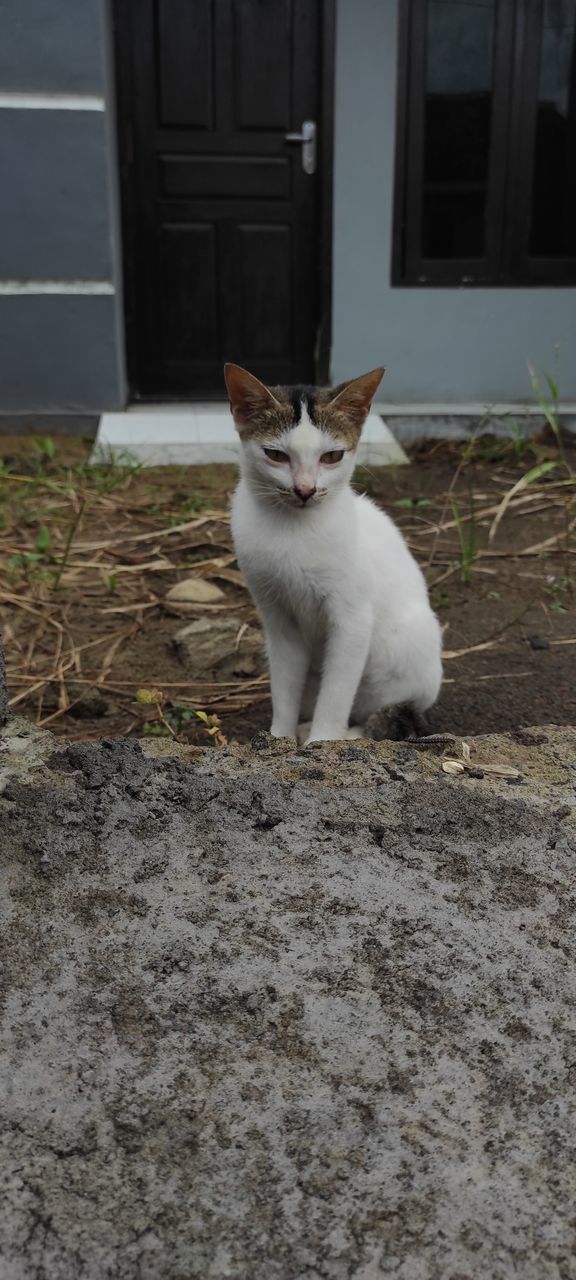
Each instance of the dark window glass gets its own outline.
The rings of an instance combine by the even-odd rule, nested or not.
[[[495,0],[428,0],[427,15],[424,135],[424,171],[422,197],[422,256],[431,259],[482,258],[486,251],[486,213],[490,158],[495,16]]]
[[[545,0],[543,8],[542,33],[538,91],[530,240],[530,253],[537,257],[558,258],[576,256],[576,0]]]
[[[405,96],[400,109],[393,271],[393,283],[421,285],[576,285],[576,0],[401,0],[401,87]]]

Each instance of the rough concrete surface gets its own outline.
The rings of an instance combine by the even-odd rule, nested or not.
[[[2,967],[0,1277],[4,1280],[224,1280],[379,1280],[570,1279],[576,1277],[575,1140],[576,993],[574,975],[576,733],[549,728],[472,742],[473,775],[450,777],[441,770],[442,747],[385,743],[303,748],[262,735],[251,748],[216,751],[130,741],[60,744],[21,721],[12,721],[0,736],[2,855]],[[523,776],[510,781],[481,772],[493,762],[515,765]]]
[[[5,663],[2,645],[2,637],[0,632],[0,726],[4,725],[6,721],[8,713],[8,696],[6,682]]]

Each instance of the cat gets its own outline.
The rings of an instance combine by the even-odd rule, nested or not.
[[[430,606],[425,581],[402,536],[389,517],[367,497],[355,493],[350,486],[361,430],[384,372],[382,367],[332,388],[267,386],[239,365],[227,363],[224,372],[231,410],[241,443],[241,478],[232,500],[232,529],[238,562],[262,619],[269,662],[273,710],[271,734],[311,742],[361,737],[367,721],[382,709],[407,705],[415,713],[423,713],[436,701],[442,678],[440,625]]]

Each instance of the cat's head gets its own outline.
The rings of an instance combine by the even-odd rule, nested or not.
[[[302,387],[268,387],[239,365],[227,363],[224,371],[231,409],[242,444],[249,478],[262,494],[296,508],[313,506],[335,490],[348,483],[354,470],[356,452],[363,425],[385,369],[380,368],[332,388]]]

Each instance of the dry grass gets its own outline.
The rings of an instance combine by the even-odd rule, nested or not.
[[[5,464],[0,475],[0,604],[8,655],[12,706],[31,712],[39,725],[53,724],[81,701],[83,689],[109,691],[126,702],[126,716],[134,728],[146,720],[146,710],[133,711],[134,693],[143,682],[115,678],[121,652],[139,632],[149,611],[162,609],[165,590],[186,573],[240,585],[230,541],[228,512],[223,504],[213,508],[207,497],[187,493],[188,482],[174,468],[162,473],[142,472],[125,458],[123,466],[105,461],[101,467],[89,467],[85,456],[73,466],[60,464],[48,441],[35,444],[28,456]],[[200,709],[241,710],[266,695],[266,680],[221,683],[154,681]],[[86,617],[78,617],[78,601],[88,613],[95,638],[85,641]],[[214,547],[212,556],[194,557],[195,550]],[[202,510],[183,519],[187,504]],[[45,713],[46,698],[58,706]],[[238,601],[225,601],[223,608],[235,607]],[[243,604],[251,608],[243,589]],[[72,698],[71,685],[80,692]]]
[[[83,703],[86,690],[113,695],[125,732],[137,732],[150,721],[150,709],[135,698],[144,680],[126,677],[126,651],[154,615],[163,612],[166,589],[185,576],[197,575],[217,582],[226,592],[222,605],[198,607],[198,614],[230,610],[253,622],[254,611],[234,560],[226,498],[234,478],[233,468],[201,468],[194,470],[194,492],[190,492],[191,474],[174,468],[142,472],[125,458],[122,466],[104,459],[98,468],[87,465],[87,450],[78,442],[54,446],[50,441],[3,442],[5,462],[0,471],[0,613],[8,656],[12,707],[22,709],[40,725],[58,726],[65,719],[68,736],[88,736],[76,731],[71,714]],[[450,484],[430,501],[404,499],[391,509],[434,590],[453,579],[475,582],[488,573],[497,581],[503,562],[525,568],[534,562],[539,589],[547,576],[540,562],[553,557],[568,594],[572,588],[576,517],[574,476],[551,444],[530,468],[515,458],[484,466],[481,485],[470,486],[469,460],[461,449]],[[266,676],[223,683],[164,680],[160,669],[152,675],[160,700],[155,705],[160,726],[168,708],[167,733],[180,730],[178,719],[170,719],[170,706],[220,716],[246,712],[269,697]],[[520,614],[493,628],[488,617],[485,632],[471,644],[445,649],[448,662],[477,651],[497,648]],[[522,525],[544,511],[554,530],[536,541],[523,538]],[[575,640],[566,636],[557,643],[572,644]]]

